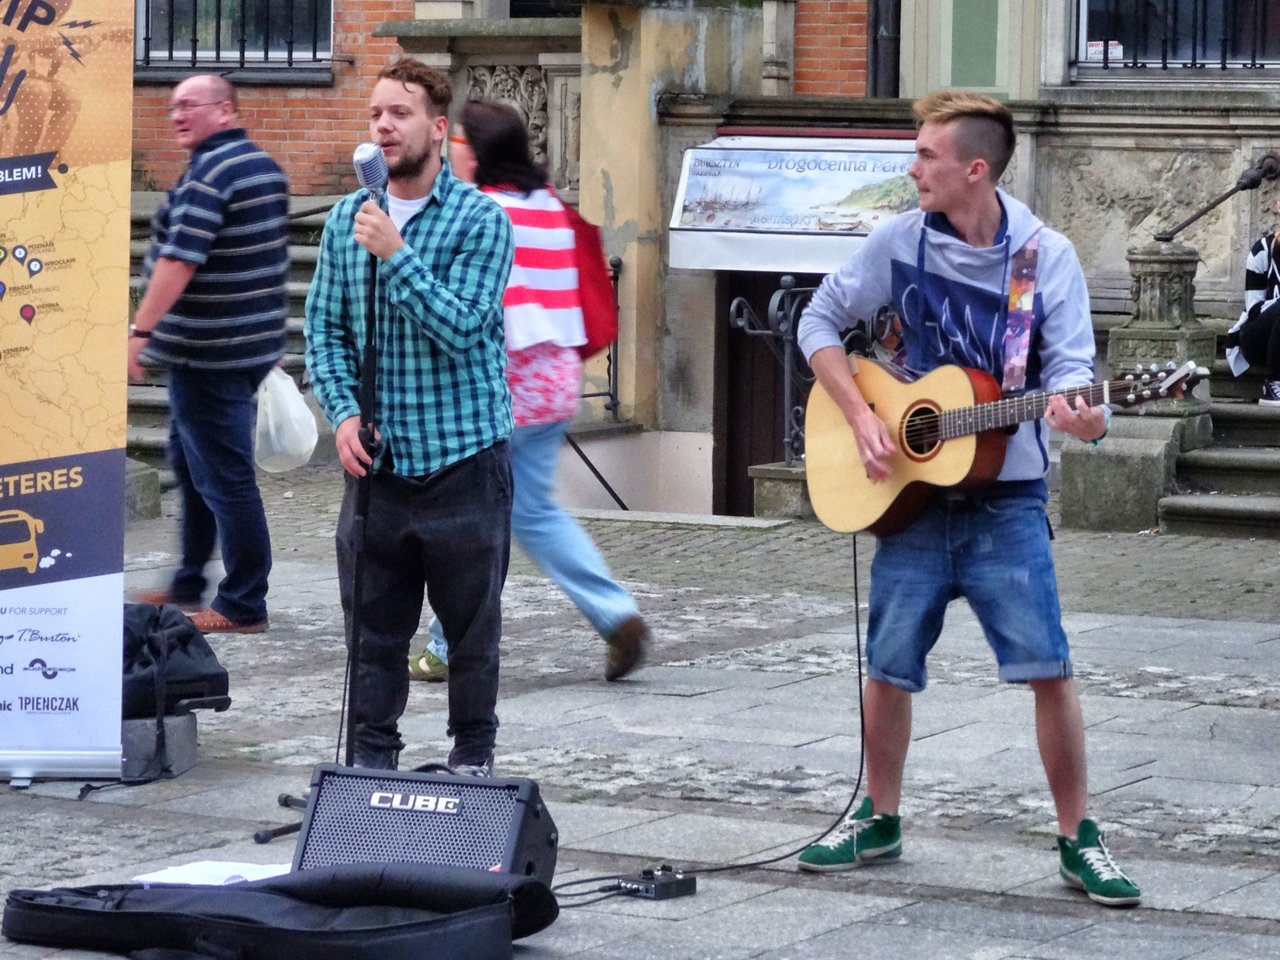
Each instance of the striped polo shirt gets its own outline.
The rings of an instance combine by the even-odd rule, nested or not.
[[[210,136],[193,149],[189,166],[152,219],[152,242],[143,268],[148,281],[157,259],[165,257],[198,265],[183,294],[156,327],[143,355],[166,365],[213,369],[247,368],[278,360],[283,352],[287,309],[285,285],[288,273],[287,231],[288,185],[282,169],[240,129],[229,129]]]

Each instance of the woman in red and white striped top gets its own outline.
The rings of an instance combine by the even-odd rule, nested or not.
[[[567,428],[578,410],[583,365],[576,348],[586,342],[580,297],[574,235],[561,202],[547,182],[546,170],[533,161],[525,123],[512,106],[492,101],[470,101],[463,108],[450,145],[450,163],[455,175],[473,182],[506,211],[514,226],[515,258],[504,297],[505,336],[515,427],[510,445],[513,481],[512,533],[523,549],[567,594],[607,643],[606,680],[617,680],[634,670],[644,658],[650,634],[630,593],[614,581],[601,554],[584,531],[553,497],[556,469]],[[446,661],[437,624],[433,622],[431,645],[410,664],[411,674],[422,679],[442,678]]]

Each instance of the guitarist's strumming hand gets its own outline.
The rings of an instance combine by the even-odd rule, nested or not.
[[[841,348],[827,347],[815,352],[810,359],[810,365],[821,385],[835,401],[854,434],[859,455],[869,480],[879,483],[888,478],[892,470],[891,459],[897,450],[886,423],[876,414],[863,397],[850,373],[849,359]]]
[[[1101,438],[1106,432],[1106,421],[1105,410],[1101,407],[1090,407],[1082,397],[1077,396],[1074,411],[1062,395],[1054,395],[1049,400],[1044,418],[1050,427],[1069,434],[1081,440],[1088,442]]]

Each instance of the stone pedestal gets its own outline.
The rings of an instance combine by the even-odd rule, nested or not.
[[[774,463],[748,466],[748,475],[753,481],[753,515],[760,518],[814,518],[815,514],[809,498],[803,464],[799,463],[789,466],[784,463]]]
[[[1216,336],[1196,319],[1193,305],[1194,281],[1199,255],[1196,249],[1179,244],[1154,242],[1143,247],[1130,249],[1128,255],[1132,279],[1130,320],[1109,333],[1107,360],[1113,378],[1136,366],[1193,360],[1204,367],[1211,367],[1216,350]]]
[[[1159,400],[1126,409],[1120,401],[1113,404],[1114,419],[1107,439],[1098,447],[1067,439],[1061,453],[1061,505],[1063,525],[1096,530],[1144,530],[1157,526],[1159,499],[1172,491],[1178,452],[1205,447],[1213,440],[1205,382],[1196,391],[1202,395]],[[1170,361],[1180,364],[1189,360],[1210,369],[1216,350],[1216,336],[1197,321],[1193,309],[1194,279],[1199,255],[1195,249],[1174,243],[1154,243],[1128,251],[1132,283],[1131,320],[1109,332],[1107,353],[1108,379],[1117,380],[1140,365],[1147,373],[1152,363],[1161,369]]]

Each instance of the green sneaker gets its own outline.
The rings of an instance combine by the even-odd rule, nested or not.
[[[428,649],[424,649],[421,654],[410,655],[408,667],[411,680],[431,682],[442,682],[448,680],[448,665]]]
[[[1109,906],[1125,906],[1138,904],[1141,899],[1141,890],[1115,863],[1095,822],[1085,818],[1079,824],[1077,841],[1059,835],[1057,843],[1060,854],[1060,875],[1066,884],[1085,891],[1091,900]]]
[[[803,871],[818,872],[832,872],[852,869],[857,866],[892,861],[901,856],[900,816],[874,813],[871,797],[865,797],[858,809],[848,816],[830,835],[806,848],[799,857],[798,868]]]

